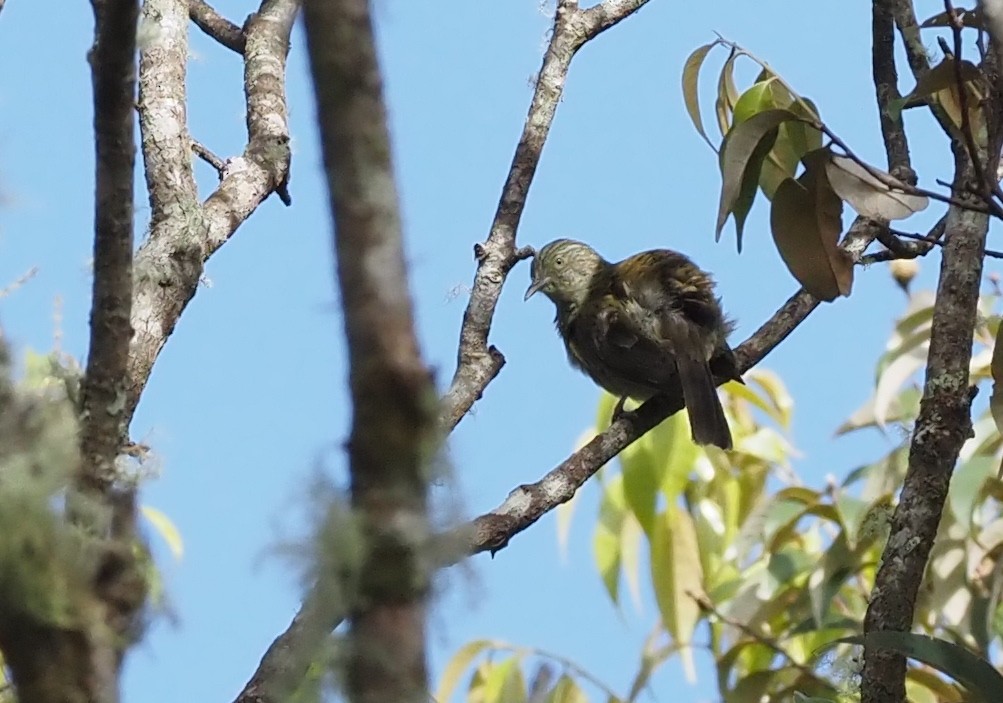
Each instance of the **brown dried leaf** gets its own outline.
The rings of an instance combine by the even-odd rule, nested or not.
[[[890,221],[905,218],[926,208],[929,203],[928,198],[894,191],[890,187],[897,184],[906,189],[905,184],[880,169],[873,170],[882,174],[882,179],[878,178],[861,165],[846,157],[833,155],[825,163],[827,179],[835,193],[849,204],[858,214],[872,219]]]
[[[798,180],[788,179],[782,182],[774,195],[771,211],[771,228],[776,246],[789,270],[807,291],[821,300],[831,301],[840,295],[848,296],[852,289],[853,263],[848,254],[838,247],[838,239],[842,229],[842,202],[830,186],[826,177],[824,165],[827,155],[822,149],[805,156],[806,171]]]
[[[957,74],[954,58],[948,57],[943,60],[924,75],[910,93],[902,98],[904,102],[932,95],[950,86],[957,86]],[[961,78],[963,82],[978,81],[982,75],[981,71],[971,62],[963,60],[960,65]]]

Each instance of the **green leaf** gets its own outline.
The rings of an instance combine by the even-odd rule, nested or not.
[[[705,59],[709,52],[719,42],[713,42],[702,46],[693,51],[687,59],[684,65],[682,77],[682,88],[686,110],[699,135],[716,151],[715,147],[707,135],[703,123],[699,105],[699,73]]]
[[[476,657],[486,650],[493,647],[494,643],[489,640],[476,640],[466,644],[457,651],[446,665],[435,693],[435,699],[442,703],[446,703],[450,700],[463,672],[467,669]]]
[[[687,485],[694,466],[703,451],[692,442],[687,413],[677,413],[644,436],[641,441],[653,457],[661,457],[662,463],[660,489],[666,503],[672,503],[677,499]]]
[[[861,529],[865,523],[871,508],[870,502],[840,492],[835,498],[834,505],[845,534],[849,548],[854,549],[857,544]]]
[[[699,547],[691,516],[676,505],[670,505],[657,519],[651,545],[651,558],[652,580],[656,599],[665,629],[676,643],[687,644],[701,615],[699,606],[694,597],[703,594],[703,575],[698,553]]]
[[[636,519],[626,516],[623,522],[621,532],[620,552],[621,570],[629,592],[638,612],[642,612],[642,603],[640,577],[640,544],[643,533]]]
[[[809,576],[808,587],[813,620],[817,628],[825,626],[835,598],[848,578],[854,573],[854,569],[858,567],[857,556],[847,546],[845,535],[836,538],[826,551],[817,569]]]
[[[657,463],[662,457],[651,454],[642,444],[640,451],[621,457],[624,496],[628,505],[644,531],[650,536],[654,525],[656,502],[661,476]]]
[[[796,114],[788,110],[772,109],[754,114],[744,121],[734,126],[728,133],[721,150],[720,161],[722,173],[722,185],[716,227],[716,236],[718,240],[729,215],[734,212],[743,192],[747,170],[753,173],[757,184],[763,160],[775,142],[777,127],[785,121],[798,119]]]
[[[760,368],[755,368],[745,374],[745,380],[752,385],[758,385],[764,390],[775,411],[770,414],[776,418],[783,429],[789,429],[794,405],[793,400],[781,378],[776,374],[768,370]]]
[[[995,339],[992,358],[990,368],[993,380],[993,388],[989,403],[990,410],[999,432],[1003,436],[1003,345],[1001,341],[1003,337],[1003,325],[999,326]],[[1003,477],[1003,465],[1002,463],[996,477]]]
[[[619,604],[618,596],[621,566],[621,534],[627,509],[623,491],[622,474],[618,474],[605,485],[601,503],[599,518],[593,540],[593,548],[594,556],[599,573],[607,592],[614,604]]]
[[[757,82],[740,95],[734,106],[733,119],[733,125],[736,126],[758,113],[779,107],[775,102],[771,88],[776,79],[772,77]]]
[[[976,508],[976,500],[985,482],[992,474],[992,469],[996,464],[996,458],[992,456],[975,456],[959,464],[952,474],[948,496],[948,503],[956,521],[968,532],[973,528],[973,514]]]
[[[994,703],[1003,700],[1003,677],[991,664],[959,645],[946,641],[910,632],[876,631],[866,635],[839,639],[837,643],[865,644],[875,648],[890,650],[922,662],[950,676],[964,686],[972,698],[987,703]]]
[[[883,431],[888,424],[905,422],[909,423],[917,417],[922,391],[916,385],[910,385],[902,389],[883,409],[884,416],[880,425],[875,414],[875,398],[873,397],[857,410],[842,424],[838,427],[835,433],[838,436],[864,428],[875,427]]]
[[[875,422],[880,428],[885,426],[894,401],[898,396],[903,385],[917,372],[925,366],[929,348],[928,338],[906,353],[899,356],[889,364],[880,377],[873,401],[873,413]]]

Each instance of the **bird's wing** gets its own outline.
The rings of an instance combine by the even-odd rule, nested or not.
[[[717,331],[702,336],[709,348],[696,345],[710,358],[709,365],[715,377],[744,383],[738,370],[735,356],[726,339],[734,324],[723,317],[720,301],[716,296],[712,279],[683,254],[668,249],[635,255],[616,265],[612,288],[616,295],[625,299],[635,301],[640,310],[652,312],[650,316],[643,319],[646,328],[653,326],[660,337],[681,339],[686,337],[697,343],[699,335],[689,334],[698,330]],[[684,321],[696,328],[684,334],[680,325]]]
[[[636,301],[608,294],[591,302],[593,309],[584,311],[583,317],[594,319],[596,323],[590,331],[587,342],[594,351],[599,361],[617,377],[631,379],[634,383],[648,388],[651,393],[668,390],[676,375],[675,363],[665,349],[652,342],[650,316],[637,305]]]

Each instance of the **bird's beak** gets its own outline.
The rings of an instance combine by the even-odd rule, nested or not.
[[[524,302],[551,282],[549,277],[544,277],[533,281],[528,288],[524,296]]]

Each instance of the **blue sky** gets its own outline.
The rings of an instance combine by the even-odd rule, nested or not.
[[[156,546],[177,620],[158,619],[129,659],[123,690],[127,701],[232,700],[265,649],[295,613],[300,592],[296,571],[275,547],[303,534],[312,477],[320,470],[342,482],[349,413],[345,362],[318,145],[301,27],[295,30],[288,71],[293,145],[292,209],[270,198],[208,265],[207,278],[159,360],[132,427],[133,437],[153,445],[161,475],[149,483],[142,500],[170,514],[183,534],[186,551],[180,563]],[[736,253],[731,225],[719,245],[712,239],[719,184],[716,158],[691,127],[682,104],[679,79],[685,56],[719,32],[764,58],[796,88],[816,101],[827,123],[864,158],[884,167],[870,74],[870,3],[720,0],[698,4],[656,1],[582,50],[576,59],[523,217],[519,242],[537,246],[561,235],[586,239],[612,260],[655,245],[679,248],[716,274],[726,309],[740,322],[733,341],[745,339],[796,287],[773,248],[764,206],[753,209],[742,255]],[[474,269],[472,245],[485,237],[527,108],[550,22],[536,0],[489,2],[377,0],[376,13],[404,215],[407,252],[423,350],[443,386],[452,375],[459,325]],[[0,305],[0,320],[18,350],[52,348],[55,299],[62,298],[62,347],[82,360],[86,351],[93,194],[90,79],[85,58],[93,25],[88,2],[14,1],[0,18],[0,189],[0,287],[37,265],[39,275]],[[589,486],[576,514],[567,560],[558,559],[553,515],[545,518],[493,559],[481,556],[443,576],[430,631],[435,676],[451,652],[473,637],[495,637],[561,652],[622,690],[629,686],[639,648],[656,610],[613,612],[592,566],[590,539],[596,490]],[[470,517],[495,507],[513,486],[535,480],[563,458],[593,419],[598,390],[568,367],[545,300],[521,301],[529,273],[525,263],[513,271],[498,309],[491,339],[509,359],[506,368],[450,439],[448,454],[455,479],[440,501]],[[833,429],[871,393],[874,363],[905,300],[881,266],[858,272],[853,296],[824,306],[763,364],[781,373],[797,402],[793,440],[802,453],[795,467],[811,483],[843,473],[887,449],[878,435],[833,440]],[[223,157],[239,152],[245,140],[239,57],[207,40],[193,27],[189,80],[191,132]],[[928,188],[951,176],[945,141],[927,116],[907,113],[915,164]],[[713,680],[680,690],[678,668],[671,664],[653,682],[660,699],[713,699]],[[249,1],[225,0],[216,7],[239,24],[253,8]],[[137,234],[142,236],[149,213],[137,172]],[[920,232],[942,212],[935,205],[907,225]],[[215,183],[215,174],[200,162],[196,174],[206,195]],[[937,254],[925,261],[919,285],[933,285]],[[919,3],[921,18],[943,7],[929,1]],[[913,86],[903,62],[901,87]]]

